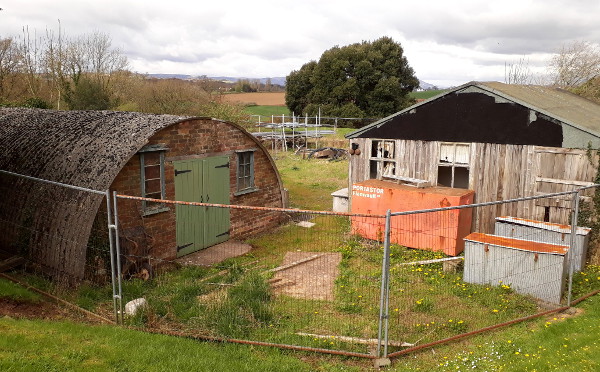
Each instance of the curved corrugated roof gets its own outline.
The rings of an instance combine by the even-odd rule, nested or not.
[[[94,111],[62,111],[18,108],[0,108],[0,169],[20,174],[100,191],[107,190],[126,163],[148,142],[149,138],[159,131],[177,123],[210,118],[187,117],[126,112]],[[86,249],[92,228],[97,228],[99,234],[107,234],[106,225],[93,227],[95,217],[102,201],[103,195],[56,186],[0,173],[0,249],[29,255],[45,265],[51,275],[58,278],[75,279],[83,277],[85,269]],[[228,122],[255,140],[258,146],[264,149],[260,143],[237,125]]]
[[[142,147],[146,144],[152,135],[166,127],[191,118],[169,115],[160,115],[125,112],[97,111],[64,111],[12,108],[1,108],[0,113],[0,169],[53,181],[99,190],[106,190],[125,163]]]

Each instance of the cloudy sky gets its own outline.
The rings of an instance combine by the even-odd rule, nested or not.
[[[505,65],[524,59],[533,72],[542,72],[551,55],[567,43],[578,40],[600,43],[600,0],[508,0],[496,1],[474,0],[405,1],[395,0],[256,0],[252,1],[234,0],[172,0],[168,1],[136,0],[0,0],[0,37],[20,36],[25,25],[39,34],[58,29],[59,19],[64,35],[75,36],[100,31],[110,35],[114,46],[120,48],[129,59],[131,69],[141,73],[172,73],[196,75],[244,77],[269,77],[284,76],[311,60],[317,60],[324,51],[336,45],[344,45],[389,35],[404,47],[406,57],[420,79],[441,86],[457,85],[473,80],[505,80]]]

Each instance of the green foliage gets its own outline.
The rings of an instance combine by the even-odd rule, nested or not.
[[[251,273],[229,290],[225,299],[217,300],[212,306],[208,306],[206,313],[206,318],[210,326],[221,335],[229,337],[240,337],[247,336],[253,328],[265,326],[273,320],[273,314],[269,304],[271,300],[270,288],[267,282],[258,273]]]
[[[290,115],[290,112],[288,108],[284,106],[278,106],[256,105],[247,105],[244,109],[245,112],[250,115],[259,115],[271,117],[269,116],[273,115]],[[262,118],[263,122],[267,118]]]
[[[33,302],[37,302],[41,300],[41,296],[36,293],[30,291],[19,285],[5,279],[0,278],[0,297],[2,297]]]
[[[21,106],[24,107],[32,108],[49,109],[51,108],[50,104],[38,97],[32,97],[26,99]]]
[[[590,265],[588,264],[583,271],[575,273],[573,279],[573,292],[572,297],[574,299],[592,292],[596,290],[600,289],[600,265]]]
[[[94,311],[99,303],[111,298],[112,294],[112,289],[108,286],[98,286],[91,284],[82,284],[78,289],[77,297],[75,303],[79,306],[87,310]]]
[[[0,370],[5,371],[151,371],[263,371],[268,372],[291,371],[298,372],[315,370],[310,365],[293,356],[274,348],[249,347],[245,345],[209,343],[183,338],[152,334],[110,326],[96,326],[66,322],[19,320],[0,317],[0,328],[2,332],[0,339]]]
[[[324,52],[318,62],[312,61],[302,66],[300,70],[291,72],[286,81],[286,104],[291,112],[315,114],[320,106],[323,115],[345,117],[379,117],[389,115],[415,102],[408,94],[420,84],[402,51],[401,45],[388,37],[383,37],[372,42],[363,42],[341,47],[337,46]]]
[[[64,99],[71,110],[105,110],[111,108],[111,100],[110,95],[100,82],[86,77],[80,77],[79,79],[75,80],[73,85],[66,85]]]
[[[593,189],[594,193],[591,202],[586,203],[580,200],[580,202],[577,225],[581,226],[591,227],[589,247],[597,247],[600,236],[600,186]],[[596,175],[593,181],[596,184],[600,183],[600,161],[596,165],[593,157],[600,158],[600,149],[594,150],[592,147],[591,143],[588,143],[587,154],[588,159],[593,166],[596,166]],[[595,252],[592,248],[588,254],[588,258],[600,253],[600,252]]]
[[[411,98],[418,99],[428,99],[443,93],[446,91],[444,90],[427,90],[425,91],[414,91],[409,94]]]
[[[21,101],[7,102],[0,102],[0,107],[22,107],[33,108],[48,109],[52,106],[41,98],[37,97],[31,97],[25,99]]]
[[[244,126],[249,122],[249,116],[245,111],[243,105],[230,103],[222,103],[211,101],[200,106],[197,114],[204,116],[207,116],[235,123]]]

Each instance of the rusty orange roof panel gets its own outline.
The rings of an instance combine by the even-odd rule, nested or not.
[[[505,247],[515,249],[539,253],[559,254],[563,255],[567,253],[569,248],[568,246],[557,245],[532,241],[499,236],[476,232],[474,232],[465,237],[464,240]]]

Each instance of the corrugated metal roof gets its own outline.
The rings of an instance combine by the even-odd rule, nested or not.
[[[109,188],[113,180],[130,158],[145,145],[153,134],[169,126],[192,118],[167,115],[155,115],[125,112],[91,111],[62,111],[15,108],[1,108],[0,113],[0,169],[35,177],[101,191]],[[102,201],[102,195],[34,182],[0,173],[0,220],[4,221],[0,229],[0,247],[14,251],[25,250],[53,271],[49,273],[58,278],[81,278],[84,273],[85,250],[96,214]]]
[[[564,124],[569,125],[587,132],[596,137],[600,137],[600,105],[594,102],[559,88],[545,86],[504,84],[499,82],[470,82],[407,108],[346,135],[346,138],[354,138],[374,127],[379,127],[394,118],[421,106],[429,104],[442,97],[471,88],[478,88],[541,113]]]
[[[497,82],[485,82],[481,83],[475,83],[478,87],[486,88],[499,95],[528,107],[536,111],[543,113],[564,123],[572,125],[580,129],[585,129],[595,135],[600,137],[600,105],[592,101],[559,88],[545,86],[505,84]]]
[[[191,118],[169,115],[158,115],[127,112],[95,111],[64,111],[12,108],[1,108],[0,113],[0,169],[45,179],[98,190],[107,190],[116,175],[125,164],[139,149],[145,145],[153,134],[166,127]]]
[[[557,254],[564,255],[568,252],[569,248],[568,246],[558,245],[546,243],[506,237],[476,232],[474,232],[465,237],[464,240],[504,247],[517,250],[541,253]]]

